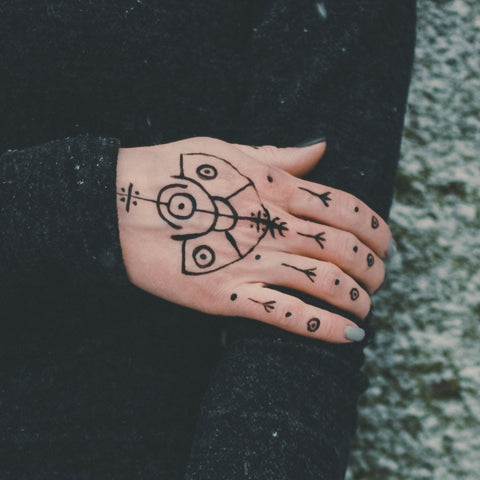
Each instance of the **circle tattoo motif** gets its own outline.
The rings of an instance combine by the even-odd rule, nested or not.
[[[215,261],[215,254],[212,248],[206,245],[198,245],[194,250],[192,255],[195,263],[199,268],[207,268],[211,266]]]
[[[213,166],[209,164],[201,164],[196,170],[198,177],[204,180],[209,180],[214,179],[216,178],[218,174],[217,169]]]
[[[196,203],[195,198],[191,195],[187,193],[175,193],[169,200],[167,205],[168,211],[173,218],[180,219],[187,219],[191,217],[194,213],[196,209]]]
[[[320,325],[320,321],[319,319],[314,317],[315,318],[311,318],[307,323],[307,330],[310,332],[314,332],[318,329]]]
[[[350,292],[350,296],[353,301],[356,301],[359,297],[359,292],[357,288],[352,288],[352,290]]]
[[[374,216],[372,216],[371,222],[371,226],[373,229],[377,229],[379,227],[379,223],[378,219]]]
[[[368,267],[372,267],[374,264],[374,257],[370,252],[367,256],[367,263]]]

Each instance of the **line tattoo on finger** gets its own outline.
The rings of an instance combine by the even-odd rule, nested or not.
[[[291,268],[302,273],[306,275],[309,280],[313,283],[315,282],[314,277],[316,277],[316,272],[315,274],[316,267],[308,268],[309,269],[304,269],[291,265],[284,263],[280,265]]]
[[[174,241],[181,241],[182,273],[186,275],[199,275],[217,271],[243,259],[252,252],[267,235],[274,239],[283,238],[288,230],[287,223],[277,216],[273,216],[263,204],[262,200],[252,179],[243,174],[230,162],[217,156],[205,153],[180,153],[178,175],[171,175],[172,182],[160,188],[156,198],[147,198],[140,195],[140,190],[134,190],[133,182],[116,192],[120,202],[124,203],[127,214],[140,201],[154,204],[160,218],[176,232],[170,236]]]
[[[326,241],[325,237],[324,239],[325,232],[321,232],[315,235],[300,233],[302,232],[297,232],[298,235],[314,239],[319,246],[323,249],[325,248],[324,245],[324,244]]]
[[[330,197],[331,193],[330,191],[319,194],[308,189],[303,187],[297,187],[302,190],[303,190],[316,197],[320,199],[325,207],[329,208],[329,202],[333,201]]]
[[[275,309],[275,307],[276,301],[272,300],[272,301],[261,302],[261,301],[250,298],[247,298],[250,300],[255,303],[262,305],[266,312],[269,313],[273,310]]]

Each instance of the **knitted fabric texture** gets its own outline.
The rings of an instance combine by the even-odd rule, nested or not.
[[[329,149],[310,179],[355,193],[386,219],[390,205],[413,55],[416,2],[375,0],[322,2],[298,0],[180,2],[125,0],[22,2],[7,1],[0,3],[1,68],[0,165],[0,283],[3,287],[0,345],[4,365],[0,371],[2,416],[0,422],[2,478],[183,479],[339,479],[344,477],[350,440],[356,428],[356,403],[367,382],[361,372],[363,345],[338,346],[312,341],[243,319],[216,319],[168,304],[126,285],[118,237],[115,192],[115,160],[118,147],[158,144],[202,134],[240,143],[288,146],[326,134]]]

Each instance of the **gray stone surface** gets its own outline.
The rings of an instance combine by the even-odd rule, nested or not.
[[[415,72],[411,88],[395,202],[391,219],[391,226],[399,246],[399,255],[392,263],[385,288],[375,298],[377,336],[367,353],[367,371],[371,379],[371,387],[361,402],[359,432],[352,453],[348,478],[352,480],[374,479],[391,480],[472,480],[480,478],[480,160],[480,4],[477,0],[420,0]]]

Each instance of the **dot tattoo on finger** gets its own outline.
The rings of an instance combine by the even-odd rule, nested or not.
[[[357,288],[352,288],[352,290],[350,292],[350,296],[352,300],[352,301],[356,301],[359,297],[359,292]]]
[[[368,267],[372,267],[374,264],[374,257],[370,252],[367,256],[367,263]]]
[[[355,207],[354,211],[356,212],[354,213],[358,213],[359,211],[359,207]]]
[[[309,332],[313,332],[317,331],[320,325],[320,321],[319,319],[314,317],[315,318],[311,318],[307,323],[307,329]]]
[[[339,285],[340,284],[340,280],[338,279],[335,280],[335,285]]]
[[[371,226],[373,229],[377,229],[379,226],[379,222],[377,218],[378,217],[372,216],[371,222]]]
[[[353,250],[356,254],[358,251],[358,246],[354,246],[353,249]]]
[[[261,259],[261,255],[257,254],[255,257],[256,261],[257,260]]]
[[[286,312],[285,317],[291,317],[292,313],[290,312]]]
[[[271,176],[267,176],[267,179],[269,183],[273,183],[273,178]]]
[[[233,293],[230,298],[232,300],[230,301],[234,301],[238,298],[237,294]]]

